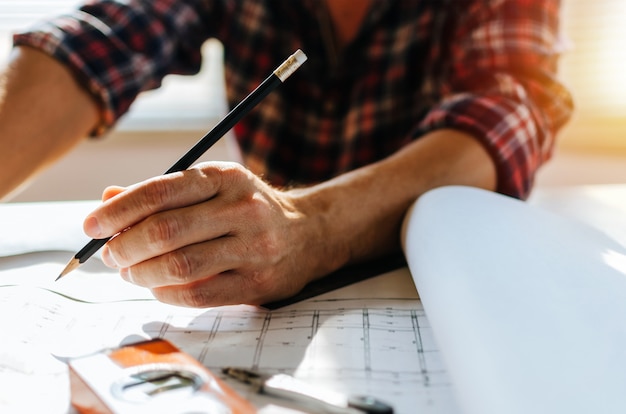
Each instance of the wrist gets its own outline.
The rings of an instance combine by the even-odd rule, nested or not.
[[[324,276],[342,267],[350,262],[350,249],[348,244],[342,236],[343,230],[337,223],[337,212],[333,211],[334,205],[332,198],[328,197],[328,189],[318,186],[294,189],[287,192],[292,204],[302,218],[296,228],[300,256],[304,259],[304,266],[300,267],[308,272],[307,278],[309,282]]]

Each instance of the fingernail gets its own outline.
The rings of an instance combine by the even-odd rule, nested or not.
[[[91,216],[92,217],[87,218],[84,223],[84,230],[86,234],[92,237],[97,238],[101,237],[102,233],[102,232],[97,219],[95,217]]]
[[[119,268],[118,264],[115,260],[108,246],[104,246],[101,253],[104,264],[108,266],[109,267],[115,268]]]

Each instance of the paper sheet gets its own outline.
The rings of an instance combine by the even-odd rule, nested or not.
[[[368,394],[392,403],[399,414],[428,413],[458,413],[449,383],[419,299],[412,297],[389,299],[342,299],[338,291],[326,299],[319,298],[274,311],[245,306],[225,307],[205,310],[173,307],[154,301],[135,301],[92,304],[74,301],[46,290],[33,287],[14,286],[0,288],[0,312],[18,314],[20,318],[2,319],[0,326],[4,336],[0,362],[0,412],[33,412],[68,413],[69,392],[66,366],[58,360],[89,354],[98,350],[141,339],[159,337],[166,338],[216,373],[224,366],[241,366],[271,373],[286,372],[313,384],[352,394]],[[266,413],[283,412],[277,401],[258,396],[231,382]],[[36,391],[37,399],[31,398]]]
[[[141,288],[124,281],[117,273],[108,268],[97,258],[92,258],[70,274],[57,281],[55,279],[75,253],[66,251],[45,251],[28,253],[6,257],[0,257],[0,286],[29,286],[43,288],[61,294],[78,301],[92,302],[96,303],[132,300],[154,300],[153,296],[148,289]]]
[[[507,197],[475,189],[452,187],[432,191],[421,198],[410,213],[406,222],[404,242],[408,261],[463,411],[470,414],[583,413],[625,413],[626,406],[626,250],[622,245],[598,230]]]
[[[10,203],[1,205],[0,224],[0,257],[32,252],[53,251],[66,251],[71,253],[66,261],[89,241],[82,230],[82,219],[99,204],[99,201],[87,201],[51,202],[41,203]]]

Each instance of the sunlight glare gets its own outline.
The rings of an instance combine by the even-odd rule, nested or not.
[[[597,82],[600,94],[606,98],[606,104],[617,109],[619,108],[622,113],[626,107],[626,47],[623,46],[626,41],[626,27],[623,23],[626,19],[626,2],[615,2],[610,4],[612,8],[611,13],[607,13],[607,21],[599,29],[597,33],[598,47],[598,61],[605,63],[602,68],[598,71]]]

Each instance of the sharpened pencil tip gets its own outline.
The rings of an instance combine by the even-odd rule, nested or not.
[[[64,269],[60,274],[60,275],[54,280],[57,281],[66,275],[80,266],[80,260],[76,258],[72,258],[74,259],[70,260]]]

